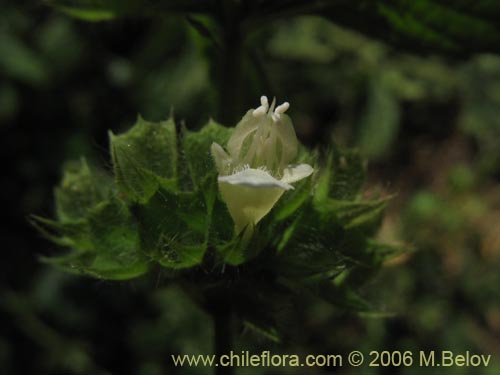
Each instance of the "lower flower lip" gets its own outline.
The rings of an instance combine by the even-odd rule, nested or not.
[[[235,173],[231,175],[223,176],[218,176],[218,181],[235,185],[239,185],[257,188],[279,188],[285,190],[289,190],[294,189],[292,185],[286,183],[276,179],[267,172],[260,169],[247,168],[239,172]]]

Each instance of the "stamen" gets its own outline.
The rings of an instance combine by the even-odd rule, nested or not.
[[[260,101],[261,102],[261,106],[260,106],[252,112],[252,113],[254,117],[258,117],[263,115],[268,111],[269,105],[268,100],[266,96],[261,96]]]
[[[273,114],[271,116],[274,122],[276,122],[281,118],[281,114],[285,113],[288,109],[289,107],[290,106],[288,102],[284,102],[284,103],[280,105],[275,109]]]
[[[268,99],[266,96],[261,96],[260,101],[262,106],[267,108],[266,109],[266,111],[269,106]]]
[[[277,107],[276,108],[274,112],[277,114],[281,114],[286,112],[290,106],[288,102],[284,102],[284,103],[280,105]]]

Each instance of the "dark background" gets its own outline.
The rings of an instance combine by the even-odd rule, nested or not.
[[[283,18],[263,28],[248,41],[248,49],[256,54],[245,66],[240,86],[242,110],[257,106],[261,93],[291,102],[290,113],[301,141],[309,147],[326,146],[332,142],[359,147],[368,162],[367,192],[378,190],[397,194],[388,209],[380,235],[382,240],[407,246],[410,251],[388,263],[366,289],[366,295],[388,314],[378,317],[358,317],[317,301],[306,301],[297,310],[296,336],[287,343],[270,343],[245,331],[239,332],[237,346],[241,350],[271,350],[276,353],[346,353],[352,350],[446,350],[492,354],[495,363],[474,373],[494,374],[500,370],[500,189],[500,58],[491,51],[476,54],[474,42],[463,41],[463,53],[441,53],[433,48],[410,51],[399,43],[387,43],[344,29],[322,17]],[[39,261],[41,256],[58,254],[62,251],[41,237],[29,223],[29,214],[53,215],[53,188],[58,182],[64,161],[85,156],[93,162],[109,168],[107,131],[120,132],[133,124],[138,113],[148,120],[166,119],[173,109],[176,118],[195,130],[213,117],[229,126],[236,124],[223,109],[226,98],[217,91],[219,75],[213,68],[213,50],[183,14],[118,19],[110,22],[88,23],[74,19],[40,3],[6,1],[0,13],[0,120],[3,181],[2,259],[0,277],[0,367],[5,374],[85,374],[92,373],[137,374],[198,373],[205,369],[173,369],[170,353],[211,353],[211,321],[176,288],[167,286],[159,274],[127,282],[106,282],[64,274]],[[313,369],[310,373],[347,373],[345,369]],[[277,369],[261,373],[298,373],[291,369]],[[399,373],[418,373],[419,369],[400,369]],[[448,372],[456,374],[462,369],[452,368]]]

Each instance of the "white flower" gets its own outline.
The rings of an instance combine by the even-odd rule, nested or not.
[[[249,110],[237,125],[227,145],[227,152],[217,143],[212,144],[211,151],[219,173],[218,181],[221,194],[235,223],[236,232],[239,233],[247,228],[245,236],[249,236],[252,232],[254,227],[272,208],[286,190],[293,189],[292,183],[309,176],[314,170],[309,164],[289,165],[296,158],[298,151],[298,142],[291,120],[285,113],[290,104],[286,102],[275,108],[275,99],[269,108],[268,97],[261,96],[261,105],[256,109]]]

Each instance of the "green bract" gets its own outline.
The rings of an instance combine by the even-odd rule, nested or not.
[[[228,205],[218,185],[233,173],[231,162],[238,163],[235,153],[241,158],[248,157],[254,138],[240,137],[242,128],[255,126],[244,121],[255,121],[253,112],[248,112],[234,131],[211,121],[197,132],[182,129],[178,132],[173,119],[155,124],[141,119],[127,132],[119,135],[110,134],[110,145],[114,179],[99,169],[91,167],[84,160],[66,165],[62,182],[56,190],[56,220],[34,217],[33,222],[44,235],[55,243],[72,249],[64,256],[44,258],[48,262],[67,271],[102,279],[130,279],[148,272],[154,276],[162,269],[172,280],[181,282],[201,304],[207,305],[221,298],[251,326],[269,330],[278,324],[274,314],[282,303],[289,307],[291,299],[306,292],[318,295],[341,307],[367,311],[372,308],[357,295],[356,290],[388,256],[399,250],[378,243],[371,238],[377,230],[386,199],[362,200],[360,194],[364,176],[362,163],[356,152],[333,149],[320,160],[317,153],[310,153],[295,145],[296,140],[290,120],[286,116],[284,133],[270,135],[272,140],[280,139],[277,154],[270,148],[265,159],[257,152],[248,162],[251,168],[270,174],[269,178],[283,180],[297,173],[293,189],[280,189],[279,198],[252,225],[253,231],[246,237],[233,219],[235,208]],[[279,123],[268,117],[259,117],[259,121],[272,121],[265,125],[275,126]],[[288,170],[308,163],[307,172]],[[230,155],[212,144],[227,145]],[[279,138],[284,134],[293,134],[293,138]]]

